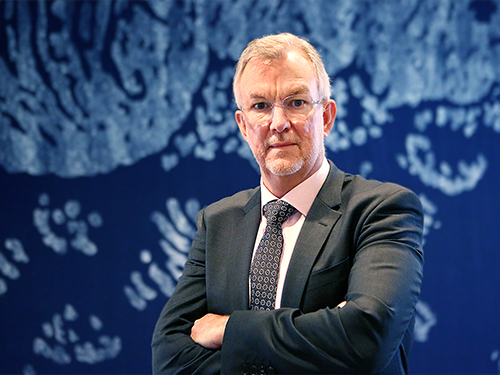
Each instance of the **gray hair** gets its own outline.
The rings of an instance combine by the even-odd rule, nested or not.
[[[282,33],[275,35],[271,35],[256,39],[250,42],[242,53],[237,64],[233,81],[233,91],[236,101],[238,101],[237,91],[241,77],[246,66],[252,58],[278,60],[285,57],[287,53],[295,49],[299,49],[310,59],[312,66],[315,70],[318,82],[318,91],[320,95],[320,100],[325,100],[330,98],[331,94],[331,89],[330,80],[320,56],[316,49],[305,39],[289,33]]]

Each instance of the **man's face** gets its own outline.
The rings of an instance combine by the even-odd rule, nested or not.
[[[236,111],[236,118],[242,134],[249,145],[260,167],[263,176],[289,176],[298,173],[303,181],[318,169],[322,162],[324,153],[323,139],[331,129],[335,115],[335,105],[333,101],[329,100],[322,103],[313,105],[312,109],[306,117],[298,119],[286,116],[281,106],[282,101],[292,95],[309,98],[314,101],[320,100],[315,72],[310,62],[300,51],[295,50],[288,53],[284,59],[276,60],[250,59],[241,77],[236,95],[240,106],[244,111]],[[246,114],[252,106],[262,106],[262,102],[275,104],[271,117],[266,121],[258,123],[250,121],[251,116]],[[328,114],[324,119],[324,112],[327,108]]]

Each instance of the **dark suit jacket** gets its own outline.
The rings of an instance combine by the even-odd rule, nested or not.
[[[243,191],[210,205],[199,213],[198,228],[187,263],[174,293],[161,313],[153,338],[153,370],[155,374],[180,373],[239,373],[252,372],[293,374],[400,373],[407,373],[406,362],[412,338],[414,308],[420,292],[423,259],[422,238],[423,217],[420,202],[414,193],[398,185],[368,180],[339,171],[330,161],[331,169],[307,216],[297,241],[287,274],[280,309],[269,311],[250,311],[248,273],[261,213],[259,188]],[[209,350],[191,341],[190,331],[194,321],[209,312],[231,316],[227,324],[222,350]],[[348,303],[342,308],[335,307],[344,300]]]

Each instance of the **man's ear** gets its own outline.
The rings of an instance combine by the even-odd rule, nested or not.
[[[336,117],[337,111],[336,103],[333,99],[329,99],[329,100],[325,102],[323,109],[323,119],[324,133],[324,137],[325,137],[329,134],[333,127],[334,122]]]
[[[235,113],[235,118],[238,125],[240,131],[244,139],[247,140],[247,128],[243,112],[241,110],[237,110]]]

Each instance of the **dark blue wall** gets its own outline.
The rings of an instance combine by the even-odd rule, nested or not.
[[[500,253],[499,249],[500,173],[500,1],[397,0],[277,1],[270,0],[116,1],[57,1],[0,1],[0,373],[50,374],[150,374],[150,338],[159,312],[171,294],[194,235],[196,211],[215,200],[260,182],[250,151],[239,136],[234,116],[231,82],[235,60],[250,40],[266,34],[288,31],[308,38],[320,51],[331,76],[339,113],[335,128],[326,141],[327,154],[342,170],[408,186],[421,197],[425,210],[425,279],[417,313],[416,337],[410,368],[416,374],[500,374]]]

